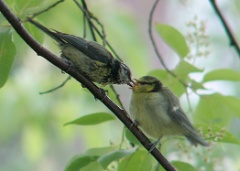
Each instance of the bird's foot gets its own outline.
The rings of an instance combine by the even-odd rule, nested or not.
[[[130,127],[130,131],[134,125],[135,126],[137,127],[139,124],[140,123],[136,120],[134,120]]]
[[[99,99],[99,100],[103,101],[105,99],[109,92],[107,91],[109,90],[105,90],[101,88],[99,88],[99,89],[101,93],[101,96],[102,97],[98,98],[95,96],[94,95],[95,100]]]
[[[62,58],[64,62],[68,64],[69,66],[66,72],[68,72],[74,67],[73,61],[72,63],[70,60],[69,60],[65,58]],[[65,71],[64,71],[63,70],[61,71],[64,75]]]
[[[150,144],[151,146],[149,150],[149,153],[151,153],[156,147],[160,142],[160,138],[154,142]],[[161,144],[160,143],[160,145],[161,145]]]

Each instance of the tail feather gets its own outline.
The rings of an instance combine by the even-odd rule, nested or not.
[[[195,146],[197,146],[199,144],[203,146],[209,146],[209,142],[208,144],[205,140],[195,133],[196,134],[192,134],[186,135],[185,136],[188,140],[189,142]]]
[[[63,44],[64,44],[64,42],[58,35],[58,34],[50,30],[39,23],[35,21],[30,18],[28,18],[27,21],[28,21],[44,32],[57,41],[60,45]]]

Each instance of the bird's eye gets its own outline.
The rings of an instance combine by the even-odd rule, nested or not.
[[[140,85],[148,85],[150,83],[146,82],[139,82]]]

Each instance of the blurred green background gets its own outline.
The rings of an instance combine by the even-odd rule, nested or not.
[[[78,126],[72,125],[62,126],[66,123],[81,116],[96,112],[110,112],[101,102],[94,99],[93,95],[81,87],[79,83],[72,79],[62,88],[49,94],[42,95],[38,93],[50,89],[62,83],[68,76],[31,50],[14,31],[13,40],[16,46],[17,54],[7,82],[0,92],[0,171],[18,170],[53,171],[62,170],[73,156],[82,153],[90,148],[107,146],[120,143],[123,130],[123,125],[118,119],[102,124],[94,126]],[[87,3],[90,11],[102,22],[105,27],[107,38],[124,62],[131,68],[134,79],[144,75],[155,69],[162,67],[154,52],[148,36],[148,19],[153,0],[147,1],[127,0],[119,1],[101,0],[97,1],[89,0]],[[179,30],[183,35],[187,35],[189,29],[186,24],[196,16],[205,23],[210,45],[209,48],[210,56],[198,58],[194,64],[205,71],[201,74],[194,75],[195,80],[200,80],[207,71],[219,68],[228,68],[240,71],[239,57],[233,48],[229,46],[229,41],[219,20],[208,2],[180,1],[161,1],[154,16],[154,22],[170,24]],[[82,14],[73,1],[66,1],[37,17],[40,22],[46,26],[66,33],[83,36]],[[224,170],[239,169],[239,150],[239,145],[223,144],[218,143],[217,149],[211,151],[216,156],[228,153],[219,167],[215,167],[216,170]],[[28,15],[46,8],[55,1],[33,1],[25,0],[11,1],[6,1],[16,15],[23,19]],[[223,1],[219,3],[238,41],[239,35],[240,22],[236,22],[239,18],[239,1]],[[225,95],[240,96],[239,87],[239,82],[225,82],[220,81],[204,85],[213,92],[219,92]],[[174,68],[178,61],[177,55],[154,33],[160,53],[170,68]],[[61,54],[55,42],[29,24],[25,25],[43,45],[56,54]],[[127,110],[131,92],[127,85],[115,86]],[[237,138],[240,139],[239,126],[240,121],[238,117],[231,123],[229,127]],[[0,31],[5,29],[8,24],[1,15]],[[181,98],[184,109],[189,109],[185,96]],[[173,152],[168,158],[179,160]],[[193,108],[197,105],[198,101],[194,97]],[[188,157],[185,161],[192,161]],[[87,39],[91,39],[88,33]]]

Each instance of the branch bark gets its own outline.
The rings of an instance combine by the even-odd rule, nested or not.
[[[238,45],[237,41],[234,36],[227,22],[224,18],[221,12],[216,3],[216,0],[209,0],[212,6],[220,20],[223,26],[224,30],[225,30],[228,37],[230,41],[230,45],[234,47],[238,54],[239,59],[240,57],[240,47]]]
[[[64,71],[70,75],[82,84],[98,99],[114,113],[138,139],[145,148],[149,151],[151,147],[151,143],[147,137],[139,130],[127,116],[128,116],[126,112],[118,107],[108,96],[104,93],[94,84],[88,80],[83,76],[75,69],[73,67],[69,67],[69,65],[61,60],[61,59],[53,54],[38,43],[21,24],[21,20],[10,10],[3,0],[0,0],[0,10],[1,12],[16,31],[29,46],[40,56],[41,56],[57,67]],[[158,149],[154,148],[151,152],[151,153],[158,162],[168,171],[177,171],[159,151]]]

